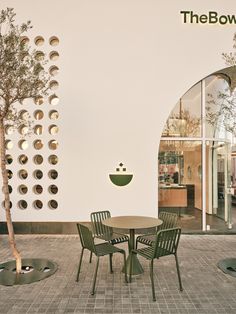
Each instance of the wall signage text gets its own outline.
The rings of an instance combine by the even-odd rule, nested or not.
[[[209,11],[208,14],[197,14],[192,11],[180,11],[183,21],[183,23],[187,24],[207,24],[205,23],[212,24],[218,24],[222,25],[231,24],[236,24],[236,16],[234,15],[219,15],[218,12],[214,11]]]

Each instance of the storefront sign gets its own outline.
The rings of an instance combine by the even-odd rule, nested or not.
[[[183,21],[183,23],[188,24],[207,24],[205,23],[212,24],[218,24],[222,25],[231,24],[236,24],[236,16],[234,15],[219,15],[218,12],[214,11],[209,11],[208,14],[200,14],[202,15],[197,14],[192,11],[180,11]]]

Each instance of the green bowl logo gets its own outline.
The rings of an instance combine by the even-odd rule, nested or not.
[[[116,173],[110,174],[109,173],[109,177],[112,183],[118,186],[124,186],[130,183],[133,177],[133,174],[130,174],[126,172],[126,169],[123,164],[124,163],[120,163],[118,168],[116,168]]]

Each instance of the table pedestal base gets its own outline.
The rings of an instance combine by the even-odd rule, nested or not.
[[[126,262],[127,270],[127,275],[129,276],[130,269],[131,263],[132,262],[132,272],[131,275],[138,275],[143,273],[144,271],[138,259],[136,254],[133,254],[132,256],[132,260],[131,262],[131,255],[129,255]],[[122,270],[123,274],[125,272],[124,267]]]

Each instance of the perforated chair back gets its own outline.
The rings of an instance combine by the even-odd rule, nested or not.
[[[178,215],[176,213],[164,212],[160,212],[159,217],[163,222],[158,228],[158,232],[160,230],[174,228],[177,226]]]
[[[156,236],[156,240],[154,241],[152,245],[153,251],[153,258],[159,258],[163,256],[171,255],[171,254],[175,255],[177,252],[180,237],[181,233],[181,228],[170,228],[172,229],[167,229],[159,231]]]
[[[103,236],[104,235],[112,235],[113,231],[113,228],[103,225],[102,222],[104,220],[111,217],[111,215],[109,211],[100,211],[98,212],[92,212],[90,215],[91,222],[92,224],[92,228],[94,236],[99,237]]]
[[[82,247],[85,249],[85,248],[91,251],[96,254],[96,248],[94,244],[94,240],[92,234],[92,232],[84,225],[78,223],[77,226],[79,234]]]

